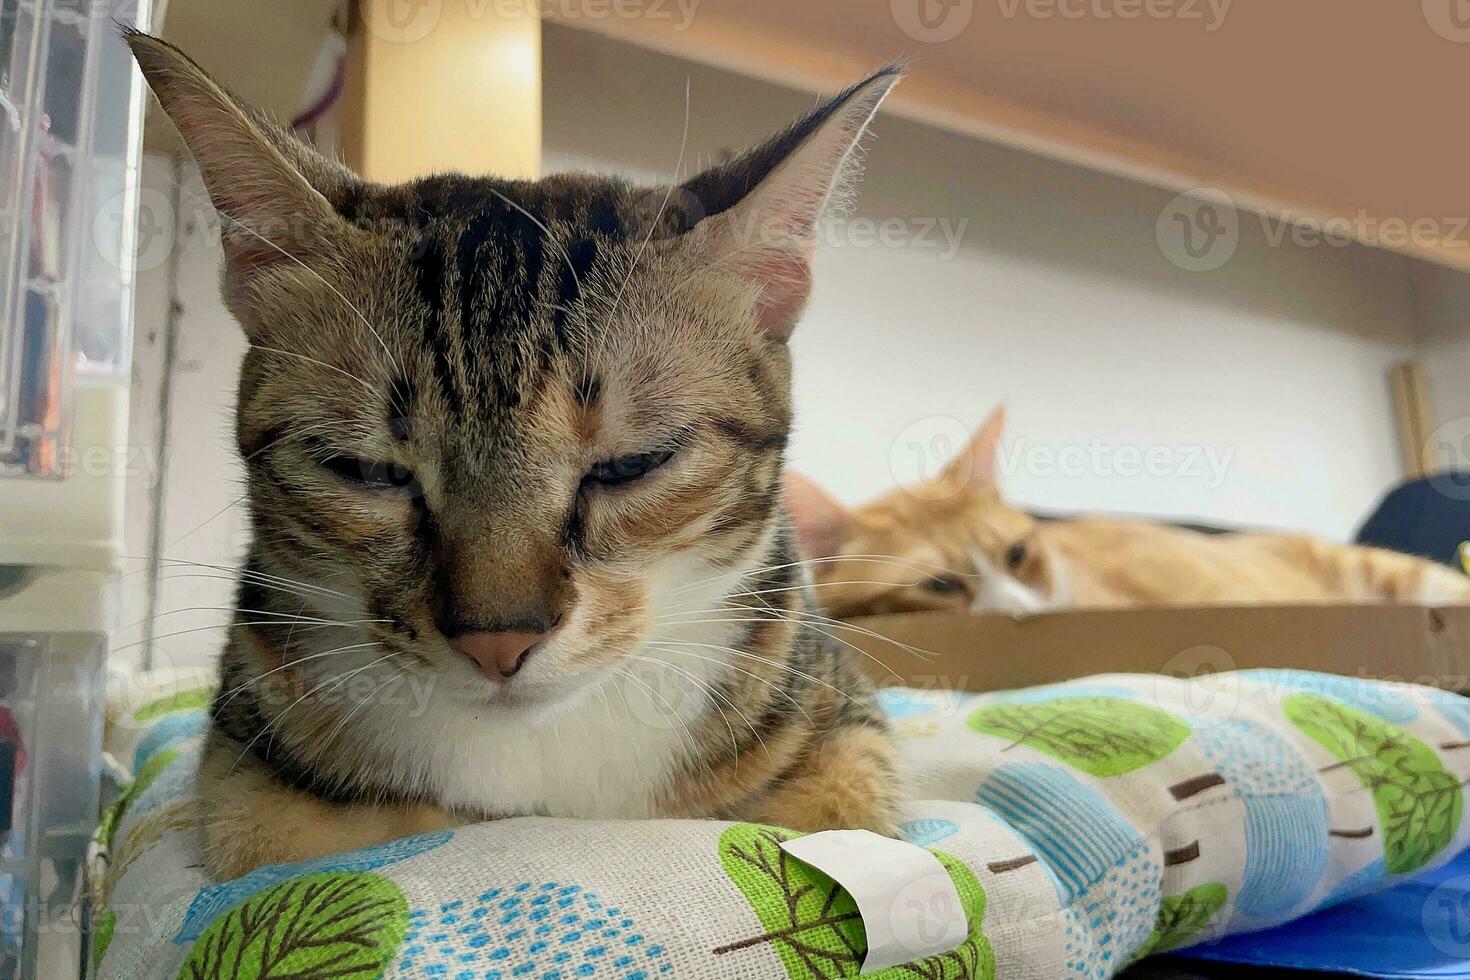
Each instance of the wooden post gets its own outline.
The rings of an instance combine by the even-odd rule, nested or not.
[[[1435,454],[1435,447],[1430,444],[1430,438],[1435,426],[1435,418],[1427,378],[1422,364],[1416,361],[1406,361],[1395,365],[1390,372],[1391,383],[1401,448],[1406,476],[1423,476],[1433,472],[1440,464]]]
[[[357,0],[352,9],[342,120],[342,147],[348,164],[369,179],[391,183],[447,171],[525,178],[539,176],[541,143],[540,24],[535,4],[502,4],[441,0]]]

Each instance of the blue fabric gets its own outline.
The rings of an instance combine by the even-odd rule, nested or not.
[[[1175,955],[1188,958],[1262,967],[1292,968],[1398,980],[1470,978],[1470,855],[1468,851],[1441,869],[1391,889],[1350,901],[1281,927],[1262,932],[1232,936],[1220,942],[1195,947]]]
[[[1470,541],[1470,470],[1447,470],[1431,476],[1408,481],[1388,494],[1358,532],[1357,542],[1425,557],[1458,568],[1456,555],[1461,542]]]

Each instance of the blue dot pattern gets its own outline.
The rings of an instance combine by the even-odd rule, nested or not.
[[[1114,975],[1152,933],[1160,900],[1161,863],[1153,857],[1147,845],[1141,845],[1131,853],[1120,857],[1095,885],[1083,894],[1063,915],[1066,936],[1064,965],[1068,976],[1086,980],[1103,980]]]
[[[396,968],[403,975],[445,978],[449,980],[650,980],[667,974],[673,969],[665,948],[646,939],[629,918],[618,908],[605,906],[594,893],[574,884],[524,882],[510,886],[489,888],[472,899],[444,902],[433,908],[412,910]]]
[[[1282,736],[1260,724],[1243,719],[1203,719],[1194,724],[1193,742],[1211,766],[1226,779],[1229,789],[1237,797],[1281,794],[1295,796],[1321,797],[1321,786],[1313,770],[1298,750]]]
[[[1244,802],[1245,865],[1240,889],[1234,902],[1243,915],[1262,919],[1281,917],[1309,898],[1325,872],[1330,854],[1329,814],[1319,781],[1299,751],[1280,735],[1247,719],[1210,720],[1197,723],[1193,738],[1202,755],[1226,780],[1230,791]]]

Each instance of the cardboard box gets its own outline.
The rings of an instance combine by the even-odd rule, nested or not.
[[[1287,667],[1435,685],[1446,689],[1470,691],[1470,606],[1440,607],[1369,605],[1313,606],[1265,606],[1162,607],[1058,612],[1018,618],[991,614],[923,613],[854,618],[839,635],[867,655],[864,660],[878,684],[980,691],[1017,688],[1109,672],[1158,672],[1182,676],[1237,669]]]

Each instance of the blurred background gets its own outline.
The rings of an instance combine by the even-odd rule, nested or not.
[[[1470,137],[1445,112],[1470,75],[1470,14],[1458,0],[1346,6],[1326,0],[881,0],[863,5],[824,0],[419,0],[227,2],[174,0],[154,10],[155,26],[232,87],[372,177],[388,181],[448,169],[529,176],[578,168],[664,182],[741,149],[880,63],[906,56],[911,71],[877,120],[855,209],[824,229],[814,299],[794,339],[799,415],[791,462],[850,504],[932,473],[998,401],[1011,407],[1001,475],[1011,499],[1046,513],[1109,512],[1308,532],[1347,541],[1383,495],[1404,478],[1470,461],[1470,304],[1470,189],[1462,170]],[[229,565],[243,546],[242,492],[230,434],[234,378],[244,341],[219,300],[216,220],[166,118],[150,115],[141,170],[125,554],[143,559],[126,620],[175,609],[132,650],[153,660],[195,661],[215,651],[209,633],[166,634],[221,620],[228,602],[229,582],[175,572],[149,555]]]

